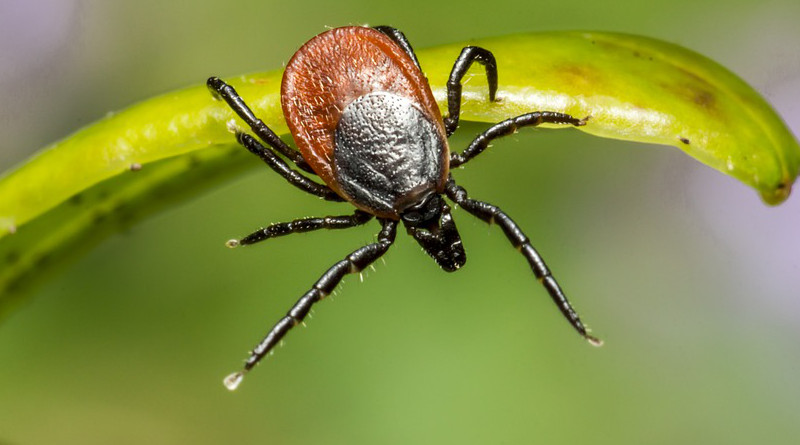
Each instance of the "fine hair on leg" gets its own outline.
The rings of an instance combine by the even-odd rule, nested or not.
[[[253,349],[242,370],[232,374],[225,378],[224,383],[228,389],[233,390],[238,386],[244,376],[248,372],[271,351],[290,330],[304,320],[313,305],[331,293],[346,274],[358,273],[386,253],[393,243],[396,235],[397,221],[385,219],[380,219],[382,228],[378,235],[377,242],[364,246],[356,250],[327,270],[318,280],[273,327],[259,344]]]
[[[514,221],[499,208],[486,202],[470,199],[465,189],[457,184],[451,177],[446,184],[446,195],[469,213],[490,224],[495,223],[501,228],[512,245],[517,250],[526,258],[536,278],[545,288],[553,301],[564,316],[577,332],[592,344],[598,346],[602,344],[601,340],[589,334],[587,329],[576,312],[542,258],[532,245],[529,239]]]

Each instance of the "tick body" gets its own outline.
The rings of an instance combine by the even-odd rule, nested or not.
[[[332,189],[359,208],[376,216],[398,220],[405,209],[430,193],[442,193],[448,172],[449,154],[443,121],[426,79],[413,60],[390,38],[375,29],[362,27],[345,27],[331,30],[314,38],[299,49],[287,65],[283,79],[281,93],[283,111],[300,153],[319,177]]]
[[[572,326],[594,345],[601,342],[590,336],[553,276],[522,230],[497,206],[469,198],[465,189],[454,182],[449,167],[462,165],[481,153],[493,139],[513,133],[522,127],[550,123],[580,126],[587,121],[557,112],[538,111],[507,119],[480,133],[462,153],[450,153],[447,138],[457,129],[460,107],[462,78],[474,61],[484,66],[487,78],[489,100],[494,102],[498,84],[496,63],[491,51],[477,47],[465,47],[457,59],[448,81],[448,115],[443,118],[410,44],[399,30],[384,26],[335,28],[317,36],[301,47],[286,66],[281,88],[282,109],[298,150],[287,145],[254,115],[234,89],[218,78],[209,78],[208,85],[214,95],[226,102],[267,146],[245,132],[237,132],[237,140],[296,188],[331,201],[347,201],[357,208],[352,214],[304,219],[269,225],[243,238],[229,242],[229,246],[246,245],[287,234],[322,229],[339,229],[360,226],[376,217],[381,226],[376,242],[355,250],[324,273],[252,351],[242,370],[224,379],[227,387],[234,390],[245,376],[292,328],[304,319],[314,304],[331,293],[345,275],[359,272],[387,252],[394,240],[399,223],[446,272],[455,271],[464,265],[467,257],[445,196],[479,219],[500,225],[512,245],[526,258],[533,272]],[[290,166],[290,162],[308,174],[318,176],[323,185]]]

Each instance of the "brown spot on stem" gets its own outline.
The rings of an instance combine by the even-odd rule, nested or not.
[[[49,263],[52,258],[50,254],[43,254],[37,258],[35,258],[34,263],[34,268],[37,269],[42,267]]]
[[[591,86],[596,86],[602,83],[602,79],[600,75],[597,71],[585,66],[581,66],[572,64],[563,64],[556,69],[559,74],[566,82],[574,85],[580,88],[587,88]]]
[[[78,206],[82,204],[84,200],[84,197],[82,193],[80,193],[73,195],[68,201],[71,205]]]
[[[704,111],[709,114],[717,114],[719,111],[717,107],[717,97],[713,92],[713,88],[709,84],[707,89],[702,83],[693,83],[665,84],[660,85],[670,94],[676,96],[680,99],[695,105]]]
[[[92,219],[92,224],[97,225],[99,225],[103,223],[107,220],[108,216],[105,212],[101,211],[98,211],[93,214]]]
[[[706,90],[696,90],[693,99],[695,103],[705,108],[711,108],[715,106],[716,99],[713,94]]]

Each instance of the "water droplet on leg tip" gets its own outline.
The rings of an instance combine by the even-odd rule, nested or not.
[[[587,337],[588,342],[593,346],[598,347],[602,346],[604,344],[603,340],[602,340],[598,338],[589,336],[590,337]]]
[[[234,248],[239,246],[240,245],[239,241],[235,239],[231,239],[226,242],[226,246],[229,248]]]
[[[239,385],[243,379],[245,373],[240,371],[229,375],[225,378],[223,382],[225,386],[228,390],[232,391],[236,390]]]

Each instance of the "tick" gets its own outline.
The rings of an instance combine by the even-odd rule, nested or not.
[[[249,245],[275,237],[321,229],[344,229],[362,225],[375,218],[381,226],[376,242],[357,249],[327,270],[250,353],[242,370],[225,377],[226,388],[234,390],[245,376],[292,328],[302,322],[314,304],[330,294],[346,274],[358,273],[386,253],[393,243],[400,223],[444,271],[454,272],[465,264],[466,255],[446,198],[481,220],[499,225],[514,248],[524,256],[536,276],[569,323],[592,344],[599,345],[601,341],[590,335],[540,255],[517,224],[497,206],[470,198],[464,188],[455,183],[450,170],[463,165],[485,150],[493,139],[515,133],[519,128],[547,123],[581,126],[587,122],[559,112],[537,111],[504,120],[478,135],[462,153],[450,152],[447,138],[455,132],[459,122],[463,77],[475,61],[484,67],[488,83],[488,99],[495,102],[498,85],[496,59],[490,51],[476,46],[465,47],[456,60],[447,83],[448,115],[442,117],[413,49],[402,32],[389,26],[336,28],[316,36],[299,49],[286,66],[281,85],[281,108],[298,150],[286,144],[256,116],[232,87],[214,76],[206,81],[211,92],[234,110],[266,146],[245,132],[236,131],[236,140],[295,187],[329,201],[348,202],[357,208],[349,215],[302,219],[270,225],[240,239],[227,242],[229,247]],[[317,176],[323,183],[313,180],[308,176]]]

